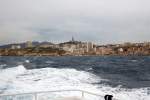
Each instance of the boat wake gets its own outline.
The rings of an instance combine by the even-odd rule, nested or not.
[[[111,94],[116,98],[119,100],[149,100],[150,96],[150,88],[129,89],[122,88],[119,86],[114,88],[114,87],[107,86],[103,84],[94,84],[92,83],[97,83],[101,81],[103,81],[106,79],[101,79],[101,78],[91,73],[84,71],[79,71],[75,69],[63,68],[46,68],[27,70],[23,65],[19,65],[19,66],[11,68],[3,69],[0,70],[0,92],[1,94],[18,93],[37,92],[44,91],[61,90],[72,89],[76,89],[88,91],[93,92],[97,94],[103,95],[107,94]]]

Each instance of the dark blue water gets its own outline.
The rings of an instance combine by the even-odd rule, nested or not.
[[[132,56],[128,57],[112,56],[104,56],[96,57],[92,56],[80,57],[67,57],[63,56],[65,57],[0,57],[0,67],[3,68],[15,67],[22,64],[23,65],[28,69],[43,68],[47,67],[58,68],[74,68],[78,70],[82,70],[87,71],[91,73],[93,73],[100,77],[104,79],[108,79],[106,81],[102,81],[97,83],[92,83],[95,84],[103,84],[113,86],[111,87],[121,86],[124,88],[133,88],[150,87],[150,56]],[[29,62],[25,60],[29,60],[31,62]]]

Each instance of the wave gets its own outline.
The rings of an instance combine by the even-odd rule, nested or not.
[[[26,63],[30,63],[30,60],[25,60]]]
[[[5,64],[0,64],[0,69],[2,69],[8,65]]]
[[[56,63],[53,61],[47,61],[44,63],[51,64]]]
[[[0,77],[0,92],[4,94],[7,93],[22,93],[26,92],[45,91],[55,90],[64,89],[79,89],[88,91],[96,93],[102,95],[108,94],[112,94],[113,96],[119,100],[149,100],[150,96],[150,88],[129,89],[122,88],[119,86],[114,88],[103,84],[94,84],[92,83],[97,83],[104,80],[97,76],[91,73],[84,71],[79,71],[75,69],[67,69],[49,68],[35,69],[29,70],[25,69],[23,65],[19,65],[19,66],[13,68],[9,68],[1,70]]]

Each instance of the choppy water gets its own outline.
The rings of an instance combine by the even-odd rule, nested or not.
[[[110,56],[106,56],[96,57],[90,56],[88,57],[0,57],[0,72],[1,70],[0,77],[0,92],[3,93],[25,92],[32,91],[41,91],[46,90],[65,89],[76,88],[97,92],[103,94],[109,93],[114,95],[121,100],[134,100],[132,99],[141,100],[150,100],[150,56],[141,56],[143,57],[136,56],[132,57],[132,56],[128,57]]]

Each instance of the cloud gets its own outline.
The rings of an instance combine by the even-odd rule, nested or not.
[[[73,36],[78,40],[87,41],[91,41],[99,43],[113,43],[124,42],[128,41],[135,42],[147,41],[150,40],[150,11],[150,5],[149,7],[150,1],[148,0],[0,0],[0,43],[2,44],[14,42],[20,42],[29,40],[46,41],[67,41]]]

